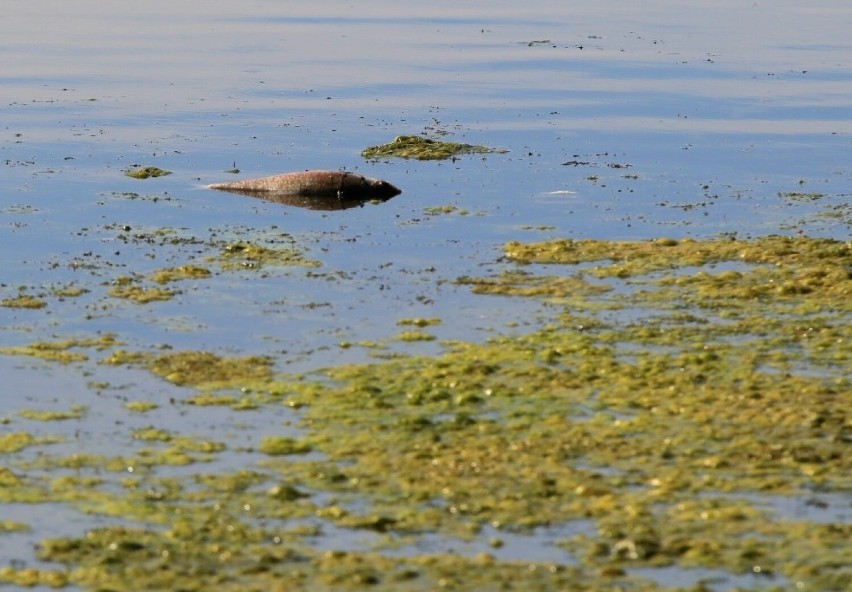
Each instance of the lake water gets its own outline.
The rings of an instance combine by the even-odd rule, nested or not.
[[[514,299],[481,299],[455,278],[500,272],[503,242],[555,237],[625,239],[802,234],[848,240],[852,223],[852,39],[852,8],[846,0],[688,3],[674,1],[574,3],[551,0],[536,2],[271,2],[60,2],[55,0],[7,5],[0,27],[0,298],[29,294],[47,299],[44,309],[0,308],[0,346],[113,333],[131,350],[200,349],[230,355],[271,354],[280,370],[299,370],[372,359],[373,349],[338,345],[391,338],[399,332],[398,319],[440,317],[437,339],[479,340],[536,326],[547,313],[545,304]],[[76,403],[90,407],[88,416],[68,429],[90,434],[80,448],[107,446],[119,432],[152,422],[179,424],[166,410],[138,420],[123,417],[121,392],[165,401],[182,393],[147,374],[84,363],[70,366],[0,355],[3,388],[0,430],[56,433],[65,427],[24,423],[16,415],[22,408],[65,409]],[[212,251],[198,242],[249,240],[287,240],[322,267],[266,268],[181,284],[179,298],[147,304],[105,298],[105,291],[117,278],[185,264]],[[307,169],[345,169],[388,180],[404,191],[391,201],[344,211],[318,212],[207,190],[208,183]],[[506,150],[449,161],[364,160],[360,150],[405,135],[420,135]],[[0,539],[0,563],[33,561],[31,545],[46,536],[71,534],[91,525],[71,510],[53,510],[51,521],[33,520],[33,531]],[[215,410],[197,411],[188,419],[199,430],[232,420]],[[123,175],[133,165],[162,167],[170,176],[138,180]],[[390,343],[391,351],[436,354],[438,342]],[[257,417],[257,438],[292,419],[282,416]],[[20,505],[0,506],[0,519],[22,519]],[[87,291],[75,298],[56,297],[56,288],[72,286]]]

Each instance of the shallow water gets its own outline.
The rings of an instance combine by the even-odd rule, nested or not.
[[[496,334],[526,331],[548,317],[547,305],[518,299],[485,299],[452,282],[461,275],[484,275],[506,268],[500,246],[506,241],[556,237],[628,239],[794,234],[849,239],[852,220],[850,167],[852,92],[852,10],[841,0],[810,4],[788,1],[747,5],[730,1],[699,7],[663,0],[644,4],[617,1],[585,5],[548,1],[524,5],[484,2],[414,4],[382,1],[356,7],[344,2],[304,3],[151,2],[137,12],[109,2],[44,2],[15,6],[0,21],[0,297],[31,294],[46,298],[45,309],[0,308],[0,346],[112,332],[131,350],[202,349],[230,355],[270,354],[279,369],[298,371],[368,359],[393,352],[436,354],[440,342],[388,341],[382,349],[357,344],[390,339],[404,330],[398,319],[438,317],[444,322],[429,329],[439,339],[481,340]],[[168,401],[188,393],[144,373],[86,363],[68,366],[3,355],[2,430],[85,434],[68,446],[101,448],[129,427],[121,398],[162,400],[164,406],[137,424],[178,425],[190,433],[229,428],[230,417],[218,407],[194,408],[192,414],[170,415]],[[242,178],[313,168],[343,168],[389,180],[404,192],[387,203],[339,212],[317,212],[206,190],[204,184],[233,179],[235,166]],[[104,297],[115,278],[181,265],[215,254],[211,241],[257,240],[290,240],[322,267],[264,267],[179,283],[179,298],[145,305]],[[360,150],[404,134],[425,134],[509,151],[440,162],[362,159]],[[77,402],[91,409],[82,421],[38,423],[19,418],[21,408],[68,409]],[[235,427],[230,434],[248,448],[288,421],[250,411],[236,419],[256,425],[250,436]],[[137,181],[122,174],[136,163],[171,170],[170,176]],[[33,561],[30,546],[0,545],[0,563]],[[30,544],[57,533],[40,520],[26,536]],[[88,292],[63,299],[54,290],[70,285]],[[13,519],[21,508],[0,506],[0,519]]]

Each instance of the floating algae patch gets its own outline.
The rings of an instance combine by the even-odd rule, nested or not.
[[[76,351],[68,351],[75,349],[93,349],[99,351],[116,346],[119,342],[114,334],[106,333],[98,337],[92,338],[69,339],[46,342],[42,341],[22,346],[13,346],[0,348],[0,354],[11,355],[24,355],[62,363],[68,363],[88,360],[88,354]]]
[[[13,432],[0,435],[0,453],[13,453],[27,447],[38,443],[38,439],[27,432]]]
[[[79,419],[85,416],[88,410],[87,406],[77,405],[66,411],[49,411],[29,409],[24,409],[18,412],[22,418],[38,421],[59,421],[73,419]]]
[[[0,306],[8,308],[33,309],[40,309],[47,306],[47,302],[43,299],[35,296],[27,295],[22,295],[17,297],[4,299],[0,302]]]
[[[255,356],[232,358],[224,358],[208,352],[176,352],[176,353],[156,355],[150,363],[150,369],[156,374],[177,385],[222,385],[237,384],[247,381],[260,381],[272,376],[272,361],[269,357]]]
[[[424,213],[430,216],[446,215],[455,213],[462,216],[468,215],[469,211],[451,204],[447,204],[440,206],[432,206],[423,208]]]
[[[7,520],[2,520],[0,523],[0,535],[7,533],[18,532],[22,532],[30,530],[30,526],[28,524],[20,522]]]
[[[164,532],[112,526],[93,530],[83,539],[50,539],[44,542],[39,552],[40,560],[80,567],[68,570],[58,569],[6,568],[0,571],[0,580],[25,585],[29,582],[51,582],[70,583],[89,589],[134,590],[327,590],[347,589],[394,590],[480,590],[491,589],[540,591],[560,589],[606,590],[576,569],[548,563],[498,562],[486,554],[472,559],[450,554],[405,558],[393,558],[374,552],[313,551],[296,544],[287,543],[272,533],[246,527],[237,516],[224,511],[209,509],[206,514],[199,512],[190,518],[179,518]],[[630,589],[640,592],[659,588],[638,585]],[[610,579],[613,584],[626,584],[631,580],[615,577]],[[199,528],[204,530],[204,536],[198,537]]]
[[[512,253],[526,248],[525,261],[553,260],[553,253],[565,249],[572,264],[606,260],[630,263],[629,277],[639,282],[636,290],[587,291],[585,299],[615,298],[630,306],[657,312],[649,323],[624,323],[604,317],[578,318],[570,312],[576,301],[565,299],[566,313],[549,326],[526,336],[494,338],[487,344],[456,344],[442,357],[403,358],[375,364],[329,369],[330,382],[302,393],[310,442],[336,464],[303,465],[299,477],[311,486],[375,501],[386,529],[399,532],[437,531],[461,537],[491,523],[502,528],[525,528],[580,519],[596,520],[598,534],[575,537],[565,543],[592,572],[613,575],[638,566],[711,567],[737,573],[763,573],[769,586],[790,579],[812,589],[843,590],[849,582],[841,567],[852,559],[843,541],[852,532],[847,524],[811,524],[773,518],[746,502],[713,498],[733,491],[795,496],[811,490],[849,491],[852,462],[844,451],[848,443],[850,334],[850,250],[845,242],[769,237],[752,241],[687,241],[689,248],[678,249],[679,242],[589,243],[583,252],[550,243],[506,246]],[[727,261],[744,262],[776,274],[763,278],[770,288],[744,298],[736,284],[753,282],[748,273],[716,275],[692,268]],[[371,516],[329,506],[322,516],[343,525],[367,524]],[[564,278],[551,273],[526,296],[547,297],[565,291]],[[727,309],[734,310],[737,322],[717,322]],[[660,269],[678,273],[660,278]]]
[[[193,279],[203,279],[211,276],[211,271],[203,267],[192,265],[183,265],[183,266],[161,269],[154,272],[148,276],[150,280],[159,284],[163,284],[178,281]]]
[[[849,270],[852,259],[852,243],[834,240],[799,237],[768,236],[751,241],[735,240],[727,238],[706,241],[659,239],[651,241],[629,241],[561,240],[524,244],[513,242],[505,244],[506,256],[520,263],[569,264],[588,264],[565,276],[581,279],[588,275],[598,278],[623,278],[635,285],[644,285],[647,289],[629,297],[637,307],[648,305],[652,308],[691,307],[696,311],[715,311],[721,317],[752,316],[755,323],[771,324],[772,312],[796,315],[796,323],[802,322],[800,316],[824,313],[834,318],[852,309],[852,277]],[[740,265],[738,270],[714,271],[715,265]],[[623,302],[626,296],[620,290],[614,295]]]
[[[141,304],[146,304],[151,302],[171,300],[177,293],[176,291],[155,287],[147,288],[139,284],[140,279],[128,276],[121,276],[114,281],[112,287],[108,290],[108,295],[112,297],[128,300]]]
[[[393,339],[404,342],[431,341],[435,340],[435,336],[426,332],[417,330],[410,330],[406,331],[403,331],[396,335]]]
[[[59,589],[64,587],[70,584],[68,578],[64,572],[57,570],[41,570],[34,568],[22,568],[6,567],[0,569],[0,583],[5,583],[26,588],[32,588],[38,586],[44,586]]]
[[[165,481],[155,474],[162,464],[183,472],[217,453],[218,438],[188,438],[155,425],[132,432],[146,448],[120,457],[62,458],[76,479],[104,478],[104,485],[54,481],[42,496],[91,496],[74,502],[91,510],[145,521],[141,527],[112,526],[42,543],[38,557],[63,566],[40,571],[15,565],[0,568],[0,580],[15,583],[62,578],[85,589],[218,589],[527,590],[665,590],[675,588],[629,575],[635,569],[706,569],[735,574],[761,574],[764,589],[847,590],[852,527],[841,521],[814,523],[764,510],[760,496],[812,496],[814,491],[841,494],[852,488],[849,430],[850,252],[845,242],[769,237],[750,241],[588,242],[584,254],[556,242],[506,246],[536,264],[564,249],[566,261],[551,260],[545,276],[538,265],[490,278],[468,278],[465,283],[484,293],[549,299],[555,312],[549,324],[529,334],[494,337],[484,343],[452,342],[441,356],[400,357],[370,364],[340,366],[309,375],[273,375],[271,358],[227,357],[205,352],[111,352],[103,363],[138,365],[201,396],[243,398],[272,411],[284,406],[299,410],[301,437],[273,434],[264,439],[265,458],[234,473],[218,472]],[[425,533],[448,541],[473,539],[487,532],[518,534],[578,520],[594,522],[595,530],[565,536],[565,563],[498,560],[490,554],[388,553]],[[319,552],[310,542],[327,525],[377,537],[372,549],[347,551],[330,535]],[[0,471],[0,495],[24,487],[28,471],[59,466],[43,456],[10,474]],[[309,457],[292,456],[304,444],[313,452]],[[404,328],[423,328],[433,323],[400,323]],[[712,589],[712,583],[698,582],[694,590]],[[299,528],[308,519],[315,530]]]
[[[124,405],[128,410],[140,413],[145,413],[159,408],[159,404],[149,401],[130,401],[124,404]]]
[[[263,453],[272,456],[278,456],[300,454],[305,454],[313,450],[310,444],[293,438],[278,436],[268,436],[263,439],[259,445],[258,450]]]
[[[585,299],[611,291],[612,287],[604,284],[592,283],[577,277],[539,276],[516,270],[504,272],[499,278],[477,278],[466,276],[460,277],[457,283],[471,285],[474,293],[513,296],[545,296],[550,298],[573,299],[581,298]]]
[[[829,263],[848,261],[852,254],[852,243],[828,239],[819,239],[803,237],[768,236],[751,241],[738,240],[727,237],[701,241],[690,239],[678,240],[663,238],[646,241],[608,241],[589,239],[581,240],[563,239],[530,243],[509,242],[504,247],[507,257],[519,263],[569,264],[610,262],[593,269],[595,277],[625,277],[663,270],[671,270],[729,261],[780,266],[791,272],[807,270]],[[848,289],[848,285],[840,283],[839,289]],[[837,265],[831,267],[836,273]]]
[[[138,441],[167,443],[169,447],[165,449],[141,449],[138,454],[144,456],[160,458],[155,464],[186,464],[200,460],[210,460],[210,455],[224,451],[226,447],[224,443],[202,438],[197,439],[176,434],[160,428],[150,427],[133,431],[133,438]],[[193,454],[207,455],[205,456],[193,456]]]
[[[146,179],[152,177],[159,177],[172,174],[171,171],[166,170],[153,166],[147,166],[143,167],[138,165],[126,170],[124,174],[129,177],[137,179]]]
[[[407,159],[428,160],[444,160],[467,154],[506,153],[504,149],[495,149],[484,146],[442,141],[418,136],[399,136],[389,143],[366,148],[362,152],[362,157],[370,159],[378,159],[386,157],[398,157]]]
[[[269,247],[249,242],[233,242],[224,246],[220,254],[216,257],[211,257],[207,260],[217,262],[225,270],[250,269],[260,269],[266,266],[287,266],[320,267],[321,263],[315,260],[307,259],[301,251],[294,247]]]
[[[231,395],[212,392],[200,392],[186,399],[187,404],[201,407],[210,406],[227,406],[236,411],[245,411],[257,409],[259,405],[256,399],[248,395],[244,395],[239,397]]]
[[[70,352],[63,349],[55,349],[51,347],[42,347],[46,344],[40,343],[34,343],[34,344],[22,346],[16,346],[0,348],[0,353],[8,355],[23,355],[40,358],[45,360],[54,361],[66,364],[74,362],[84,361],[88,359],[88,355],[80,352]]]
[[[421,317],[415,318],[405,318],[397,321],[397,325],[404,326],[413,326],[421,328],[429,326],[434,326],[441,325],[443,321],[437,317],[431,317],[427,318]]]
[[[73,285],[66,285],[57,287],[51,290],[51,294],[61,299],[79,297],[89,292],[88,289]]]
[[[178,386],[190,386],[217,389],[267,382],[272,378],[272,359],[264,356],[224,357],[208,352],[190,351],[172,352],[159,354],[127,352],[123,350],[116,350],[101,362],[113,366],[128,364],[144,366],[156,375]]]

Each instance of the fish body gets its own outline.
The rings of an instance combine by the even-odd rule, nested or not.
[[[271,176],[228,183],[220,183],[209,185],[211,189],[228,191],[272,199],[276,197],[293,196],[321,199],[336,199],[341,201],[368,200],[372,199],[387,200],[401,193],[399,189],[388,182],[345,171],[331,170],[313,170]]]

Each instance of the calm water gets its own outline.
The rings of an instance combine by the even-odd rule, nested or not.
[[[674,1],[581,3],[543,2],[372,2],[364,6],[343,2],[155,2],[135,11],[114,2],[30,2],[5,8],[0,33],[0,297],[44,292],[69,283],[91,291],[37,311],[0,308],[0,346],[113,331],[133,349],[198,348],[229,354],[274,354],[281,368],[298,370],[369,358],[362,348],[339,349],[338,342],[393,337],[399,318],[440,316],[445,322],[433,331],[439,338],[477,339],[537,323],[540,304],[475,298],[454,278],[499,270],[502,243],[559,236],[615,239],[792,233],[850,238],[852,124],[852,9],[847,1],[744,3],[728,0],[697,7]],[[230,240],[287,234],[324,266],[316,270],[275,268],[262,273],[222,274],[191,286],[175,301],[154,304],[104,303],[104,287],[117,277],[185,263],[198,253],[195,246],[139,239],[165,227],[181,238],[218,236]],[[236,166],[247,177],[311,168],[345,168],[389,180],[405,192],[389,202],[341,212],[316,212],[205,190],[203,184],[234,178],[226,171]],[[92,382],[105,381],[152,401],[175,395],[145,374],[97,367],[65,367],[0,356],[5,388],[0,416],[13,417],[19,408],[66,408],[77,401],[92,406]],[[359,151],[403,134],[423,134],[509,150],[504,154],[463,157],[455,162],[365,161]],[[109,422],[122,408],[108,391],[80,427],[95,448],[110,440]],[[54,519],[37,523],[25,542],[92,526],[72,512],[57,510]],[[174,174],[140,182],[122,175],[133,164],[156,165]],[[0,563],[32,560],[29,547],[0,545]],[[207,411],[193,418],[197,430],[229,420]],[[287,418],[256,418],[259,438]],[[398,345],[402,351],[439,352],[435,344]],[[20,515],[21,508],[0,506],[0,520]],[[168,412],[156,412],[140,422],[169,422]],[[818,199],[792,199],[790,193],[820,194]],[[32,431],[62,429],[27,424]]]
[[[267,350],[258,334],[274,339],[295,365],[309,352],[341,341],[388,336],[384,313],[391,307],[397,316],[453,316],[440,337],[464,337],[500,324],[507,314],[525,318],[529,303],[501,303],[521,310],[481,310],[481,303],[441,281],[491,268],[505,240],[566,236],[610,239],[798,232],[842,238],[849,235],[850,154],[850,9],[841,1],[822,3],[819,9],[792,2],[744,7],[732,2],[700,8],[659,1],[640,8],[618,1],[590,7],[545,1],[521,9],[510,3],[372,4],[365,8],[332,1],[298,7],[282,3],[156,3],[134,15],[106,3],[81,8],[60,2],[16,6],[2,21],[0,90],[0,204],[4,298],[22,285],[42,287],[69,282],[112,281],[118,273],[142,272],[185,262],[190,252],[122,242],[123,225],[138,234],[169,226],[186,238],[218,233],[246,238],[262,232],[287,232],[324,264],[325,279],[309,282],[301,272],[278,273],[266,280],[223,278],[198,286],[191,303],[163,303],[153,319],[149,308],[133,306],[80,320],[79,308],[98,305],[85,297],[50,315],[3,311],[3,342],[14,343],[79,328],[119,332],[146,345],[163,341],[186,347],[230,346],[242,350]],[[248,177],[309,168],[346,168],[390,180],[405,191],[386,205],[334,213],[313,212],[205,190],[201,185],[233,177],[223,172],[236,166]],[[447,132],[449,139],[508,149],[508,153],[443,162],[367,162],[358,155],[364,147],[423,132]],[[174,172],[170,177],[137,181],[121,175],[132,164],[156,165]],[[426,208],[448,204],[471,214],[428,215]],[[819,193],[819,201],[790,200],[788,192]],[[275,318],[256,313],[277,301]],[[348,278],[326,289],[331,274]],[[336,360],[306,360],[307,367]]]

